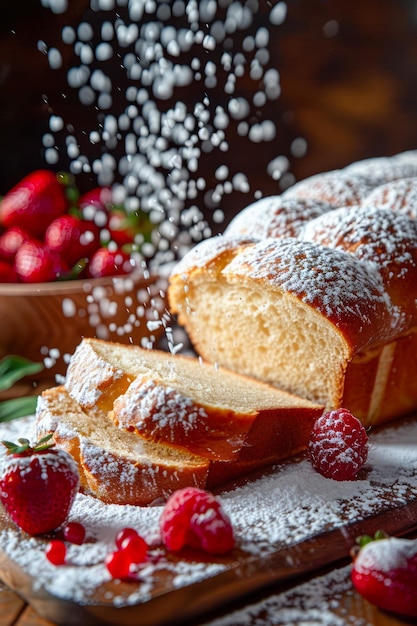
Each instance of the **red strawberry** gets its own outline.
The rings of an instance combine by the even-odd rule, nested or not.
[[[391,537],[369,541],[355,554],[351,575],[353,584],[357,591],[366,599],[373,604],[384,610],[408,616],[417,616],[417,539],[403,539]]]
[[[120,249],[112,250],[111,249],[102,247],[97,250],[92,256],[87,268],[87,276],[91,278],[96,278],[110,276],[127,274],[133,270],[133,266],[129,255]]]
[[[37,170],[28,175],[6,194],[0,203],[0,223],[5,227],[18,226],[22,227],[35,237],[42,237],[49,224],[54,218],[66,212],[68,205],[64,186],[60,182],[56,174],[48,170]]]
[[[15,262],[15,268],[19,281],[26,283],[36,283],[53,281],[69,272],[68,267],[62,259],[55,253],[50,251],[40,242],[30,241],[23,244],[16,253]]]
[[[78,206],[84,219],[94,222],[98,227],[103,228],[107,226],[110,212],[112,205],[112,193],[110,188],[106,187],[98,187],[91,190],[80,197],[78,204]]]
[[[92,221],[81,220],[76,217],[67,214],[56,218],[48,227],[45,234],[44,242],[46,247],[53,252],[57,253],[69,266],[72,266],[81,259],[88,257],[100,246],[100,232],[98,227]]]
[[[19,445],[6,441],[2,442],[8,450],[5,465],[0,480],[0,499],[6,511],[13,521],[23,530],[32,535],[36,535],[52,531],[58,528],[65,522],[79,487],[79,477],[78,468],[74,460],[67,452],[53,448],[53,444],[48,443],[52,435],[47,435],[31,448],[28,439],[19,439]]]
[[[79,198],[78,205],[81,209],[86,209],[90,206],[97,207],[95,208],[101,210],[106,211],[110,210],[112,201],[112,195],[110,187],[97,187],[89,191],[84,194]]]
[[[0,261],[0,283],[14,283],[18,281],[17,275],[15,269],[13,265],[5,261]]]
[[[25,230],[18,226],[14,226],[6,230],[0,237],[0,258],[6,261],[13,262],[17,251],[24,242],[33,239]]]
[[[219,501],[210,493],[200,489],[189,487],[174,492],[168,500],[163,510],[160,521],[161,538],[164,544],[169,550],[177,551],[186,546],[197,547],[213,554],[219,554],[226,553],[234,547],[234,538],[232,526]]]
[[[325,413],[315,421],[311,434],[308,449],[313,467],[323,476],[336,480],[352,480],[367,460],[368,452],[368,439],[365,429],[358,419],[351,414],[348,410],[341,408]]]
[[[120,246],[136,243],[141,243],[145,240],[148,240],[152,229],[152,226],[147,216],[139,211],[128,213],[123,208],[113,208],[109,216],[108,228],[112,240]],[[137,241],[139,235],[140,241]]]

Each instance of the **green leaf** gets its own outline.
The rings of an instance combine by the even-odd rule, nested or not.
[[[13,355],[9,355],[0,360],[0,392],[10,388],[19,380],[25,376],[35,374],[43,370],[44,367],[42,363],[35,363],[23,357]]]
[[[37,401],[37,396],[29,396],[25,397],[22,397],[6,400],[0,403],[0,422],[6,422],[11,421],[17,418],[34,414],[35,412]]]

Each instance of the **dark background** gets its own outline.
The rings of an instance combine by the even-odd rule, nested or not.
[[[288,0],[287,18],[272,46],[275,64],[281,75],[282,95],[274,105],[281,129],[271,152],[286,154],[290,159],[292,173],[299,179],[314,173],[343,166],[355,160],[371,156],[386,155],[417,147],[417,9],[415,0],[371,0],[352,2],[341,0]],[[43,40],[62,49],[60,31],[62,23],[79,24],[89,4],[88,0],[69,0],[70,9],[62,16],[54,15],[37,0],[3,1],[0,25],[0,194],[5,192],[23,176],[33,169],[45,166],[42,150],[41,137],[48,129],[49,114],[52,109],[69,121],[77,119],[78,125],[84,112],[68,89],[64,72],[50,70],[45,55],[38,50],[38,41]],[[233,159],[246,161],[241,168],[253,167],[254,175],[259,177],[259,185],[265,193],[277,192],[277,184],[263,177],[263,171],[256,172],[256,162],[237,149]],[[308,147],[307,153],[299,158],[292,156],[289,147],[296,137],[305,137]]]

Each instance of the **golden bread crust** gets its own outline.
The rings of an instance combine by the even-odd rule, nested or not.
[[[254,377],[331,408],[347,406],[366,424],[380,424],[417,410],[417,389],[410,377],[417,366],[416,336],[417,316],[417,150],[395,156],[365,160],[336,171],[315,175],[296,184],[281,195],[259,200],[246,208],[233,219],[223,235],[200,243],[182,259],[171,275],[168,296],[170,308],[187,332],[198,354],[204,359]]]

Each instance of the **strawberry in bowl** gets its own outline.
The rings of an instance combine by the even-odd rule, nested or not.
[[[110,187],[95,187],[82,195],[70,174],[38,170],[28,175],[0,199],[0,353],[0,357],[15,354],[46,365],[41,377],[55,381],[57,375],[65,375],[68,359],[85,335],[129,343],[154,342],[164,331],[156,329],[155,322],[165,310],[166,277],[146,270],[153,248],[151,241],[153,228],[149,216],[139,209],[130,212],[119,202],[115,204]],[[148,329],[148,322],[152,320],[154,328]]]
[[[64,172],[56,174],[48,170],[37,170],[29,174],[4,195],[0,203],[0,262],[4,264],[1,275],[5,277],[4,282],[37,283],[91,277],[97,278],[131,273],[135,268],[135,261],[142,256],[142,245],[150,240],[153,227],[147,215],[140,210],[129,212],[122,206],[113,204],[111,188],[98,187],[80,195],[73,178]],[[130,262],[117,263],[121,256],[128,257]],[[94,267],[89,270],[90,262]]]
[[[68,210],[68,202],[63,181],[63,176],[59,177],[49,170],[36,170],[25,177],[6,194],[0,204],[0,222],[5,228],[16,227],[22,227],[35,238],[42,237],[49,223],[54,219]]]

